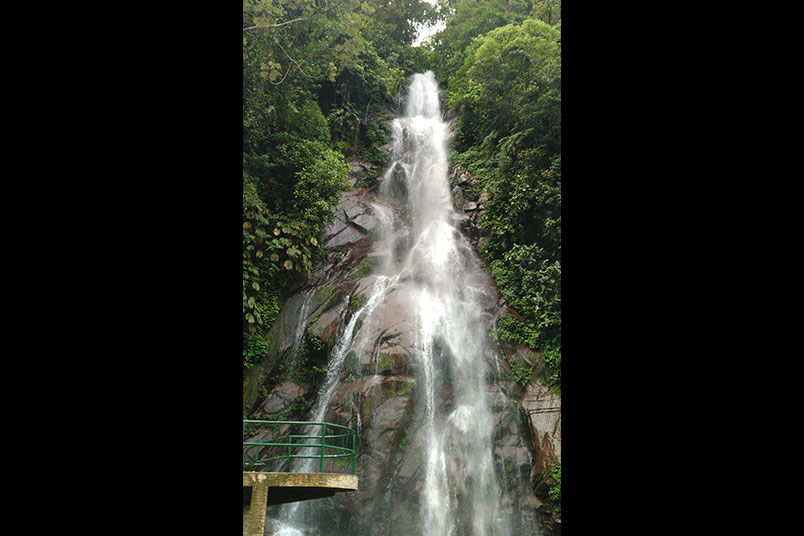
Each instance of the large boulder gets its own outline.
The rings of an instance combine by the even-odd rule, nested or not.
[[[533,382],[526,387],[524,395],[519,404],[519,408],[526,420],[530,432],[533,463],[534,496],[529,499],[537,510],[546,535],[556,536],[561,534],[561,519],[547,498],[547,494],[551,486],[555,483],[549,474],[554,467],[561,464],[561,401],[549,388],[538,382]]]
[[[519,408],[527,422],[530,432],[534,456],[534,472],[538,474],[552,469],[554,465],[561,463],[561,399],[547,387],[538,382],[527,385],[523,396],[519,403]]]

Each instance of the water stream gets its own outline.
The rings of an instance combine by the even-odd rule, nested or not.
[[[383,176],[380,199],[388,200],[388,205],[379,202],[373,206],[379,224],[378,235],[386,244],[388,253],[375,268],[376,279],[364,305],[356,311],[342,330],[329,356],[327,376],[308,420],[324,421],[346,356],[354,343],[356,322],[370,323],[374,311],[398,285],[406,285],[408,310],[404,311],[415,328],[415,369],[418,410],[418,444],[423,445],[423,483],[418,500],[418,536],[513,536],[511,504],[500,485],[499,466],[494,457],[494,420],[488,379],[500,374],[495,355],[483,354],[491,316],[487,278],[479,277],[484,265],[457,226],[458,216],[453,208],[448,178],[447,141],[448,125],[442,120],[438,87],[432,72],[414,75],[409,81],[405,113],[392,122],[391,164]],[[316,500],[284,505],[275,526],[275,536],[304,535],[307,509],[315,508]],[[389,208],[393,204],[404,217],[404,222],[397,221]],[[313,459],[293,470],[312,470]],[[310,533],[330,534],[323,527]],[[397,232],[402,225],[407,227],[407,233]]]
[[[405,116],[394,121],[393,160],[404,168],[413,244],[400,270],[413,273],[419,290],[414,304],[418,325],[418,342],[425,395],[426,472],[421,515],[421,534],[428,536],[471,534],[479,536],[510,534],[510,527],[502,512],[493,456],[493,420],[490,401],[486,393],[487,360],[482,353],[487,335],[487,314],[478,299],[489,292],[475,275],[482,266],[466,238],[458,231],[447,178],[448,170],[446,141],[448,127],[441,117],[438,88],[432,72],[413,76],[410,86]],[[452,391],[450,406],[442,402],[448,389]]]

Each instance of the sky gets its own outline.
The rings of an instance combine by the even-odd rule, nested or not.
[[[425,40],[435,33],[444,29],[445,24],[441,21],[434,25],[425,25],[419,28],[419,31],[417,37],[413,42],[413,46],[418,46]],[[437,0],[425,0],[431,4],[435,4]]]

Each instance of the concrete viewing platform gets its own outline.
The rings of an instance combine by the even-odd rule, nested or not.
[[[256,535],[262,536],[265,525],[266,508],[268,504],[280,504],[298,501],[327,497],[339,492],[352,491],[358,490],[358,478],[356,474],[321,473],[265,472],[243,471],[244,502],[249,500],[248,495],[250,491],[250,507],[248,521],[248,536]]]

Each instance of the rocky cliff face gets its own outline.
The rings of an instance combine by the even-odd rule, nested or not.
[[[409,290],[403,278],[376,308],[367,322],[357,322],[352,346],[338,371],[339,377],[324,421],[347,425],[358,431],[357,471],[360,491],[312,501],[321,505],[304,518],[312,526],[337,527],[336,534],[416,534],[423,482],[424,456],[419,432],[423,419],[417,386],[415,332],[412,320],[398,313],[404,310]],[[244,385],[244,413],[255,419],[306,419],[323,379],[323,368],[346,323],[365,302],[378,276],[371,270],[387,257],[399,254],[390,244],[404,243],[405,229],[391,240],[377,232],[381,218],[388,218],[387,206],[398,212],[406,210],[392,198],[376,204],[382,172],[369,162],[353,158],[351,179],[354,189],[343,194],[332,223],[325,230],[324,248],[329,252],[326,261],[317,266],[311,278],[302,282],[285,304],[269,334],[269,351],[262,363],[250,369]],[[494,457],[502,489],[511,495],[504,505],[513,520],[514,534],[528,527],[540,527],[544,534],[560,534],[560,521],[547,502],[546,490],[551,481],[543,476],[560,460],[560,400],[538,381],[537,373],[525,387],[512,380],[511,364],[526,362],[539,367],[541,357],[522,346],[490,343],[484,352],[499,374],[486,385],[494,416]],[[466,195],[463,186],[477,184],[472,175],[457,168],[452,172],[454,203],[459,212],[461,230],[476,247],[482,236],[476,223],[485,201],[483,193]],[[488,269],[484,275],[494,298],[483,304],[493,323],[505,314],[514,314],[500,300]],[[326,525],[318,524],[316,510],[325,513]],[[524,480],[528,495],[515,492]],[[324,470],[344,471],[333,463]],[[278,513],[269,506],[269,521]],[[462,483],[452,483],[459,494]],[[270,522],[265,534],[273,534]],[[460,463],[459,455],[449,463]],[[443,404],[450,405],[449,395]]]

